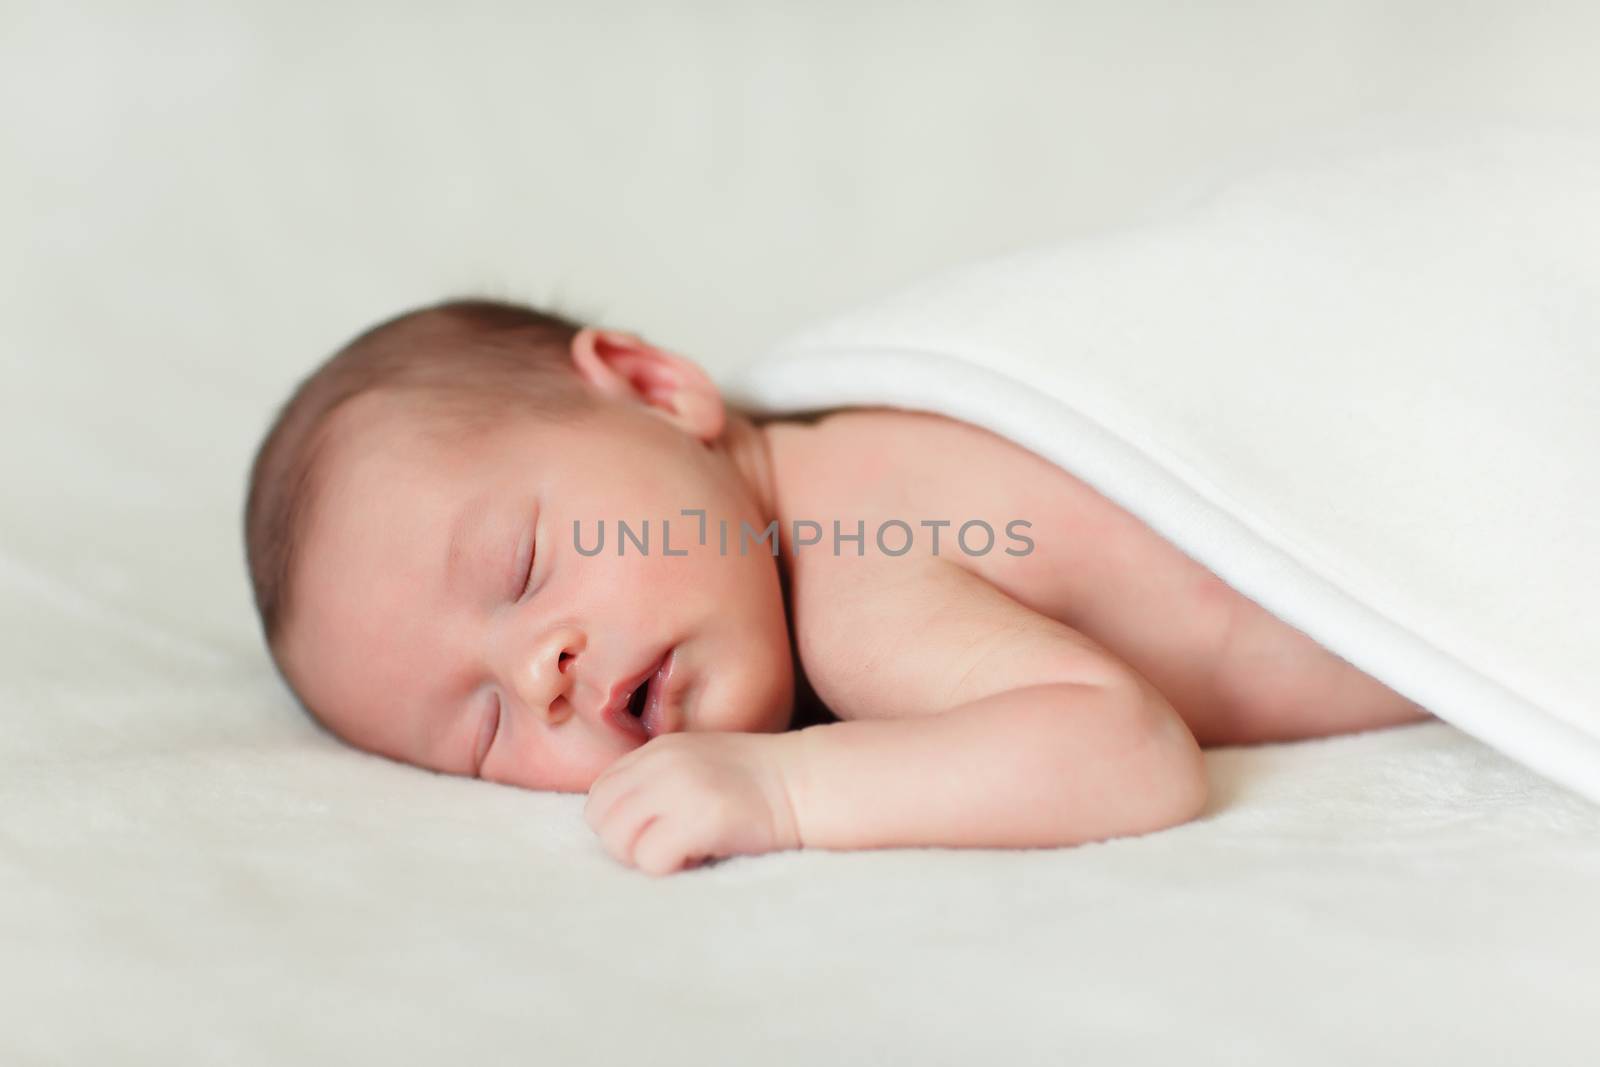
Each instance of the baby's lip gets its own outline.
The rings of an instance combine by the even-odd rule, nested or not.
[[[642,718],[636,718],[627,709],[629,698],[639,686],[648,684],[668,658],[667,653],[661,653],[651,660],[647,666],[614,684],[609,690],[607,699],[601,709],[600,717],[626,733],[643,740],[649,740],[653,735],[646,726]]]
[[[677,659],[676,648],[672,648],[663,658],[648,682],[649,689],[641,720],[651,738],[682,730],[682,724],[678,710],[668,702],[668,688],[672,680]]]

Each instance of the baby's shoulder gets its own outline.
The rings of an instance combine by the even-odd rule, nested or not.
[[[875,407],[845,409],[823,414],[805,423],[805,444],[783,487],[785,497],[813,510],[843,510],[908,519],[908,513],[920,509],[925,515],[1014,511],[1026,502],[1066,498],[1084,492],[1082,484],[1056,465],[1004,437],[967,422],[936,413],[904,409]]]
[[[1083,617],[1085,605],[1106,581],[1102,555],[1120,551],[1110,503],[1063,469],[1033,452],[972,424],[934,414],[887,409],[839,412],[809,426],[783,489],[786,549],[793,554],[790,596],[802,663],[823,675],[816,680],[826,699],[858,684],[863,673],[882,672],[890,660],[921,660],[924,677],[938,677],[943,662],[960,659],[961,642],[1036,624],[1035,615],[1063,624]],[[933,638],[941,626],[951,631],[943,644]]]

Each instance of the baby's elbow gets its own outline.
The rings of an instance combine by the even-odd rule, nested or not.
[[[1162,828],[1177,826],[1195,820],[1203,814],[1209,801],[1209,783],[1205,760],[1197,745],[1192,745],[1173,755],[1165,779]]]
[[[1205,759],[1191,732],[1171,704],[1151,686],[1141,686],[1139,709],[1133,716],[1133,762],[1138,771],[1140,833],[1175,827],[1194,820],[1204,812],[1209,800],[1209,783]]]

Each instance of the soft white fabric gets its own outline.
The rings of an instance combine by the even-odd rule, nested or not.
[[[658,882],[616,867],[581,824],[582,799],[435,776],[353,752],[306,731],[217,728],[214,739],[164,743],[158,734],[8,763],[0,806],[1,1058],[6,1064],[148,1063],[949,1064],[1107,1064],[1593,1063],[1593,992],[1600,984],[1600,810],[1440,723],[1354,737],[1209,754],[1213,809],[1203,820],[1165,833],[1068,850],[793,853],[732,861]],[[276,701],[268,680],[206,669],[192,688],[161,683],[162,664],[118,705],[131,714],[201,718],[219,708]],[[47,703],[50,713],[85,715],[82,698]]]
[[[1435,143],[1394,143],[1366,131],[1354,140],[1321,145],[1148,226],[966,267],[805,332],[744,372],[729,391],[768,412],[874,402],[934,410],[995,430],[1071,470],[1265,607],[1433,712],[1553,778],[1600,800],[1600,373],[1600,143],[1567,134],[1507,129],[1456,133]]]

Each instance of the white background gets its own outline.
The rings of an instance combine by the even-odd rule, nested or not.
[[[1129,220],[1187,183],[1261,155],[1296,133],[1374,114],[1600,116],[1600,8],[1583,3],[679,3],[28,3],[0,2],[0,359],[5,372],[0,467],[12,499],[0,513],[0,552],[73,551],[87,578],[138,583],[140,596],[159,596],[199,570],[208,594],[184,605],[246,654],[248,604],[236,529],[245,467],[273,409],[299,377],[362,327],[412,305],[470,291],[547,302],[596,323],[634,330],[718,369],[749,357],[788,331],[944,266]],[[117,439],[114,475],[126,497],[43,502],[73,492],[87,434]],[[167,544],[118,545],[101,528],[121,508],[160,510]]]

